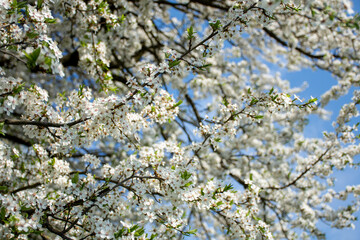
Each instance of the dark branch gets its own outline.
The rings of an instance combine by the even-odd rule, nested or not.
[[[275,33],[268,29],[269,28],[264,27],[263,30],[271,37],[277,41],[277,42],[286,47],[289,47],[288,43],[287,43],[276,35]],[[295,47],[296,50],[301,53],[311,58],[318,59],[322,59],[326,56],[324,55],[314,55],[308,52],[307,52],[301,48],[297,47]]]
[[[79,123],[85,122],[86,121],[90,119],[91,118],[84,118],[86,119],[81,119],[66,123],[58,123],[44,122],[27,120],[9,119],[0,119],[0,122],[2,122],[6,125],[32,125],[42,127],[58,127],[56,128],[65,127],[63,126],[71,127]]]
[[[22,187],[21,187],[10,192],[12,194],[14,194],[18,192],[26,190],[35,188],[41,185],[41,183],[37,182],[39,183],[31,184],[33,185],[29,185]]]
[[[4,135],[0,134],[0,138],[6,139],[15,143],[21,144],[30,147],[28,146],[32,146],[31,142],[25,140],[14,135],[11,135],[7,133],[4,133]]]
[[[305,171],[304,171],[300,174],[293,180],[287,184],[283,186],[279,187],[269,187],[265,189],[268,189],[279,190],[284,189],[292,185],[293,185],[300,179],[309,171],[310,171],[313,166],[314,166],[319,162],[320,162],[330,149],[329,147],[318,159],[309,166],[307,167]]]

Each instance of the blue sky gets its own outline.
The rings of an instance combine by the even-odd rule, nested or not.
[[[307,69],[296,72],[288,72],[282,69],[272,69],[275,71],[282,71],[282,78],[290,81],[292,87],[301,86],[305,80],[308,83],[308,87],[305,91],[298,94],[300,98],[309,99],[310,96],[319,97],[333,85],[335,85],[337,82],[328,72],[319,70],[315,71]],[[352,88],[348,95],[344,96],[337,100],[329,103],[325,109],[333,113],[330,120],[325,121],[315,117],[310,117],[310,122],[305,131],[305,137],[316,137],[321,138],[323,130],[331,131],[333,130],[332,123],[335,119],[342,105],[346,103],[350,102],[352,93],[355,88]],[[342,229],[340,230],[331,228],[321,223],[318,225],[326,234],[326,239],[331,240],[337,240],[341,239],[352,240],[360,240],[360,219],[355,223],[356,229]],[[360,175],[358,170],[350,169],[349,168],[343,171],[338,171],[333,175],[337,180],[334,187],[335,190],[343,190],[348,185],[355,185],[360,184]],[[355,12],[360,12],[360,0],[353,0]],[[344,202],[339,201],[333,204],[333,207],[344,206]],[[175,10],[172,14],[181,19],[181,16]],[[360,162],[360,157],[358,157],[356,162]],[[359,212],[355,215],[360,218]]]
[[[308,69],[297,72],[283,73],[282,77],[289,80],[292,86],[301,86],[305,79],[308,83],[309,87],[303,92],[297,95],[308,100],[309,96],[318,97],[327,90],[330,86],[335,84],[336,82],[328,72],[322,71],[315,71]],[[325,121],[317,117],[311,117],[308,125],[305,130],[305,137],[316,137],[321,138],[323,130],[331,131],[333,130],[332,123],[335,119],[342,105],[349,102],[351,99],[352,91],[356,88],[352,88],[349,94],[329,103],[326,109],[332,112],[331,119]],[[337,240],[341,239],[352,240],[360,240],[360,221],[358,220],[355,224],[355,229],[333,229],[321,223],[319,225],[326,234],[326,239],[331,240]],[[360,177],[359,170],[348,168],[343,171],[336,171],[332,176],[336,178],[334,190],[339,191],[344,190],[347,185],[356,185],[360,184]],[[332,205],[333,207],[344,206],[344,202],[338,201]],[[360,157],[357,157],[355,162],[360,162]],[[359,212],[355,215],[360,219],[360,214]]]
[[[328,72],[322,71],[314,71],[310,69],[306,69],[298,72],[283,72],[282,77],[289,80],[292,86],[300,86],[304,81],[308,82],[309,87],[299,95],[307,100],[311,96],[318,97],[333,85],[336,84],[336,80]],[[330,120],[326,121],[321,120],[315,117],[311,118],[304,135],[308,137],[322,137],[322,131],[327,130],[331,131],[333,129],[331,124],[335,119],[342,105],[350,101],[352,93],[356,88],[352,88],[348,95],[342,97],[335,101],[330,102],[325,109],[333,112]],[[331,240],[337,240],[341,239],[352,240],[360,240],[360,220],[357,220],[355,224],[355,229],[334,229],[329,227],[324,224],[317,225],[326,233],[326,239]],[[337,179],[334,188],[336,190],[342,190],[348,185],[356,185],[360,184],[360,174],[358,170],[348,168],[343,171],[337,171],[333,176]],[[354,11],[360,13],[360,0],[354,0]],[[344,202],[337,202],[332,205],[335,207],[340,206],[344,206]],[[358,156],[354,162],[360,162],[360,157]],[[360,213],[357,212],[356,216],[360,219]],[[356,122],[360,121],[358,117]],[[351,202],[350,198],[348,202]]]

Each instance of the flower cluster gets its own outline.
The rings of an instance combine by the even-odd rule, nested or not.
[[[359,16],[354,13],[349,0],[296,0],[152,1],[108,0],[20,1],[2,0],[0,6],[0,182],[0,239],[172,239],[190,236],[195,239],[289,239],[324,238],[319,219],[336,228],[353,227],[360,204],[360,186],[355,184],[335,188],[334,172],[358,165],[357,158],[360,153],[357,117],[359,116],[360,91],[349,92],[360,83],[360,63]],[[302,91],[306,87],[295,87],[284,78],[283,68],[289,70],[320,69],[333,75],[336,82],[317,98],[304,99]],[[332,129],[326,129],[321,137],[308,137],[307,125],[314,115],[326,119],[330,114],[324,107],[347,93],[352,95],[351,101],[343,104],[335,118]],[[333,201],[344,202],[343,206],[335,207]]]

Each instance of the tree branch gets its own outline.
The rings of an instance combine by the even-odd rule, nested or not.
[[[305,169],[305,171],[300,174],[293,180],[287,184],[283,186],[279,187],[273,187],[273,186],[265,188],[266,189],[279,190],[284,189],[292,185],[293,185],[300,179],[314,166],[319,162],[320,162],[330,149],[329,147],[318,159]]]
[[[12,194],[14,194],[18,192],[26,190],[35,188],[41,185],[41,183],[39,182],[37,183],[36,183],[29,185],[21,187],[10,192]]]
[[[277,41],[277,42],[286,47],[289,47],[288,43],[287,43],[276,35],[275,33],[268,29],[269,28],[264,27],[263,30],[271,37]],[[301,48],[297,47],[295,47],[296,50],[301,53],[311,58],[318,59],[322,59],[326,56],[324,55],[314,55],[308,52],[307,52]]]
[[[85,122],[86,121],[90,119],[90,117],[82,119],[81,119],[66,123],[58,123],[44,122],[27,120],[9,119],[0,119],[0,122],[2,122],[6,125],[32,125],[42,127],[54,127],[58,128],[66,126],[69,127],[71,127],[79,123]]]

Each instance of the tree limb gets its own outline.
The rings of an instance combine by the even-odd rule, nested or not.
[[[54,127],[58,128],[66,126],[69,127],[71,127],[79,123],[85,122],[86,121],[90,119],[90,117],[86,117],[88,118],[81,119],[66,123],[58,123],[44,122],[27,120],[9,119],[0,119],[0,122],[2,122],[6,125],[32,125],[42,127]]]

